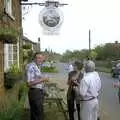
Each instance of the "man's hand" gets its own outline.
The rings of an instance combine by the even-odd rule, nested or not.
[[[28,87],[32,87],[34,85],[41,84],[43,82],[49,82],[49,77],[43,77],[43,78],[32,81],[28,82],[27,85]]]
[[[77,86],[78,84],[77,80],[74,80],[73,83],[73,85]]]

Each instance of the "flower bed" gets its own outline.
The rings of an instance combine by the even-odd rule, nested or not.
[[[57,67],[51,67],[45,66],[41,68],[41,72],[53,73],[57,73],[59,71],[55,68]]]

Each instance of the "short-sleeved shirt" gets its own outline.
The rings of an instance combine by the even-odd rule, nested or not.
[[[101,88],[101,82],[98,72],[94,72],[96,71],[92,72],[86,73],[81,81],[80,86],[80,93],[84,100],[87,100],[93,97],[97,98],[99,94],[99,92]]]
[[[41,79],[43,75],[42,74],[40,70],[40,66],[37,66],[35,62],[33,62],[29,64],[26,66],[26,74],[27,82],[28,82],[40,79],[40,77]],[[37,88],[44,89],[44,83],[39,83],[41,84],[33,85],[32,88]]]

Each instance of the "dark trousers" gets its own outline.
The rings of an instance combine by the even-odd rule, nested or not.
[[[80,118],[80,104],[76,104],[78,117],[78,120],[82,120]]]
[[[75,109],[74,104],[75,106],[74,100],[75,102],[75,96],[73,91],[72,91],[70,99],[67,100],[68,112],[69,116],[69,120],[74,120],[74,113]],[[78,120],[82,120],[80,118],[80,104],[76,104],[76,105],[77,110]]]
[[[28,93],[29,102],[30,106],[30,120],[44,120],[44,113],[43,108],[44,98],[44,94],[43,90],[41,90],[38,88],[31,88]]]

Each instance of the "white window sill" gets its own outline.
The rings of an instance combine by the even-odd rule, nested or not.
[[[10,18],[15,21],[15,17],[10,13],[5,10],[6,11],[4,11],[6,15]]]
[[[15,17],[12,15],[8,13],[6,13],[8,16],[9,17],[13,20],[15,21]]]

